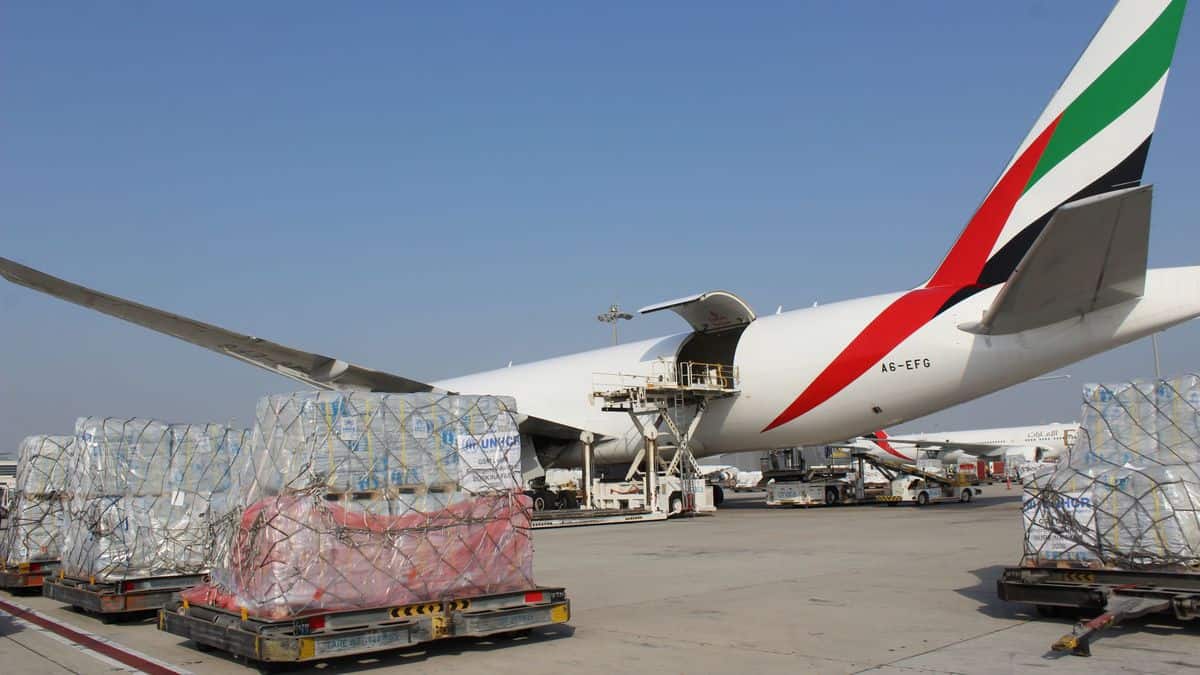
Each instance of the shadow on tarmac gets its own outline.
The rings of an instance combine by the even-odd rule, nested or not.
[[[1065,634],[1070,634],[1077,623],[1095,618],[1101,612],[1093,611],[1082,611],[1071,608],[1058,608],[1054,616],[1041,616],[1032,604],[1006,602],[1000,599],[995,584],[1007,566],[995,565],[970,571],[980,581],[976,584],[954,591],[981,604],[977,610],[988,617],[1035,622],[1045,627],[1047,650],[1043,657],[1052,660],[1072,655],[1049,650],[1050,644]],[[1105,630],[1093,643],[1094,648],[1103,648],[1104,639],[1137,633],[1145,633],[1162,636],[1177,635],[1200,636],[1200,622],[1176,620],[1173,616],[1161,615],[1133,619]],[[1193,656],[1194,649],[1188,644],[1180,651],[1181,659],[1171,664],[1184,668],[1200,668],[1200,655]],[[1121,645],[1122,650],[1139,650],[1137,646]]]
[[[17,622],[13,616],[0,609],[0,638],[2,638],[22,631],[24,628],[21,624]]]

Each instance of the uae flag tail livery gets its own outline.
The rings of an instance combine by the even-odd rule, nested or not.
[[[1036,121],[943,260],[925,284],[897,298],[873,319],[784,410],[766,425],[764,432],[779,427],[815,408],[872,367],[929,321],[979,292],[1010,281],[1060,207],[1140,186],[1186,3],[1182,0],[1125,0],[1118,3]],[[972,326],[980,333],[996,332],[996,326],[1026,328],[1042,325],[1064,313],[1049,311],[1040,323],[1035,316],[1018,321],[1013,313],[1030,305],[1009,302],[1008,312],[995,312],[992,324]],[[1124,193],[1122,201],[1149,201],[1148,187],[1144,195]]]

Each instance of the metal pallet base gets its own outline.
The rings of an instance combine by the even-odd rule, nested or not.
[[[172,596],[179,591],[202,583],[207,575],[188,575],[153,577],[100,583],[60,575],[45,580],[42,588],[44,596],[98,615],[118,618],[123,615],[160,609],[172,600]]]
[[[520,592],[481,596],[404,606],[318,613],[277,620],[258,618],[213,607],[174,601],[159,612],[159,629],[248,660],[267,662],[297,663],[394,649],[454,637],[481,637],[564,623],[570,620],[570,605],[563,588],[538,588]]]
[[[11,590],[17,590],[41,588],[44,580],[59,575],[60,562],[56,560],[27,563],[21,563],[0,568],[0,588]]]
[[[1003,600],[1037,605],[1040,613],[1051,614],[1055,608],[1070,608],[1101,613],[1095,619],[1077,624],[1072,632],[1053,643],[1051,650],[1089,657],[1091,642],[1105,629],[1128,619],[1157,613],[1172,614],[1180,620],[1200,619],[1200,573],[1151,572],[1047,567],[1011,567],[1005,569],[997,584],[998,595]]]

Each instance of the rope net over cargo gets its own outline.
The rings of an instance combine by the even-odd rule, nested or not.
[[[7,505],[8,513],[6,528],[0,538],[0,561],[4,566],[59,560],[61,547],[67,470],[74,437],[37,435],[26,438],[20,443],[15,486]]]
[[[1190,375],[1163,380],[1085,386],[1080,434],[1068,460],[1050,472],[1039,473],[1026,485],[1023,506],[1025,533],[1025,564],[1186,571],[1200,571],[1200,376]]]
[[[212,563],[213,543],[219,516],[234,507],[229,497],[235,463],[247,440],[248,432],[217,424],[170,424],[151,419],[85,417],[76,421],[75,449],[68,480],[67,521],[62,560],[63,571],[68,576],[105,582],[159,576],[206,574]]]
[[[185,592],[187,600],[273,618],[322,611],[399,605],[528,588],[533,586],[529,499],[520,492],[520,440],[512,398],[432,394],[307,392],[263,398],[257,406],[251,451],[241,458],[234,483],[241,507],[229,512],[224,536],[218,539],[219,564],[213,571],[211,584]]]

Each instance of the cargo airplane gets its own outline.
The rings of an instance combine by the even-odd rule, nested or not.
[[[1200,316],[1200,267],[1146,269],[1152,187],[1141,180],[1184,12],[1185,0],[1122,0],[1116,4],[931,276],[913,289],[759,317],[734,294],[718,290],[648,307],[642,311],[673,310],[690,324],[688,331],[451,379],[423,382],[238,333],[80,286],[2,258],[0,272],[13,282],[195,344],[318,388],[391,392],[439,391],[512,395],[519,403],[522,431],[545,466],[573,466],[581,460],[580,432],[593,434],[597,463],[629,462],[643,443],[629,415],[608,411],[592,396],[594,373],[650,374],[665,363],[715,363],[737,369],[736,391],[710,402],[692,437],[696,455],[829,443],[904,422],[984,395]]]

